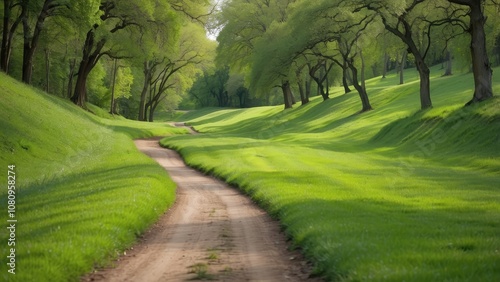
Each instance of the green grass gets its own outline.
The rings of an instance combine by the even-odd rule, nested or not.
[[[431,86],[434,108],[420,112],[417,75],[407,70],[407,84],[399,85],[395,74],[385,79],[375,78],[366,83],[374,110],[360,115],[361,106],[356,93],[342,95],[342,89],[335,88],[331,99],[325,102],[315,97],[309,105],[284,111],[281,106],[236,110],[207,109],[186,114],[183,118],[204,134],[193,136],[175,136],[162,140],[162,144],[180,151],[187,163],[238,186],[274,216],[279,218],[286,232],[316,266],[316,272],[334,281],[500,281],[500,97],[466,108],[462,107],[472,96],[472,78],[470,74],[441,77],[438,69],[434,67]],[[500,76],[494,75],[494,92],[500,96]]]
[[[135,148],[131,138],[158,135],[172,135],[186,132],[163,124],[151,124],[128,121],[122,118],[107,116],[103,110],[98,116],[82,110],[68,102],[33,89],[0,73],[0,166],[3,170],[2,188],[0,194],[2,228],[0,230],[0,252],[2,259],[0,275],[2,281],[74,281],[97,266],[107,265],[135,241],[136,237],[152,224],[173,202],[175,194],[175,185],[162,168]],[[16,166],[16,271],[16,275],[7,273],[6,257],[9,253],[7,243],[7,166],[12,164]],[[94,113],[100,109],[90,106]]]

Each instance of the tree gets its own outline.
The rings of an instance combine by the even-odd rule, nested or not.
[[[35,52],[37,49],[41,34],[44,28],[44,24],[47,18],[54,16],[59,11],[65,7],[69,11],[70,3],[66,0],[44,0],[43,2],[35,1],[22,0],[20,5],[22,10],[20,18],[21,17],[23,28],[23,58],[22,81],[28,84],[31,84],[33,69],[33,60]],[[31,26],[30,19],[30,13],[36,13],[36,18],[33,29]]]
[[[225,68],[221,68],[217,69],[213,74],[209,75],[205,75],[204,78],[206,81],[207,89],[210,93],[217,101],[217,107],[225,107],[229,106],[230,101],[228,92],[226,89],[226,85],[229,79],[229,68],[227,67]]]
[[[147,115],[147,111],[152,109],[153,104],[159,105],[160,101],[167,98],[162,98],[156,103],[152,101],[155,95],[151,95],[151,91],[156,91],[150,87],[156,84],[152,81],[158,80],[158,74],[165,70],[179,51],[179,38],[180,30],[183,25],[194,29],[193,25],[186,25],[187,22],[203,24],[212,11],[206,13],[208,6],[208,1],[202,0],[170,0],[167,2],[158,2],[153,14],[154,20],[146,23],[146,28],[143,28],[142,32],[144,36],[140,36],[137,44],[140,48],[139,61],[141,63],[144,76],[143,84],[139,101],[139,105],[138,120],[145,121],[152,118],[152,114]],[[198,37],[200,35],[199,30],[191,30],[188,28],[183,28],[185,32],[192,33]],[[198,39],[195,40],[200,44],[200,51],[208,45]],[[159,98],[168,90],[164,89],[163,94],[157,97]],[[181,46],[187,46],[186,41]],[[166,79],[171,79],[169,75]]]
[[[143,31],[144,36],[138,37],[137,45],[139,46],[141,52],[138,56],[137,60],[142,66],[143,78],[143,85],[141,91],[139,103],[138,121],[146,121],[148,118],[146,114],[146,102],[150,87],[154,76],[161,64],[165,62],[166,58],[165,49],[168,52],[174,52],[174,46],[178,43],[179,37],[179,32],[182,21],[181,17],[169,9],[165,6],[156,7],[154,16],[155,20],[147,23]]]
[[[168,48],[163,61],[157,65],[149,83],[149,95],[145,105],[144,112],[149,121],[153,121],[154,116],[154,112],[159,104],[170,95],[175,95],[177,90],[177,95],[190,88],[193,82],[192,77],[194,77],[201,67],[213,59],[212,54],[214,53],[215,45],[205,37],[205,31],[201,26],[191,23],[184,26],[181,33],[181,37],[177,44],[170,49]]]
[[[432,26],[441,19],[436,18],[432,4],[422,5],[427,0],[411,0],[408,4],[404,1],[397,2],[393,1],[388,3],[385,1],[364,1],[358,11],[365,7],[370,10],[375,12],[382,20],[385,29],[399,38],[406,44],[408,53],[412,54],[414,58],[420,78],[420,101],[421,109],[432,108],[432,103],[430,93],[430,70],[425,60],[431,43],[431,39],[430,34]],[[420,30],[424,31],[426,38],[422,38],[420,42],[415,39],[415,33]],[[424,48],[420,48],[419,43],[425,44]]]
[[[449,2],[468,7],[467,14],[469,18],[469,23],[466,29],[470,34],[471,38],[470,45],[470,49],[471,53],[475,87],[472,99],[466,104],[468,105],[485,100],[493,96],[492,83],[492,70],[487,51],[485,27],[486,19],[483,11],[486,0],[448,0]],[[497,5],[499,3],[493,2]]]
[[[260,55],[255,49],[256,45],[270,30],[274,29],[273,24],[277,25],[286,21],[288,16],[288,8],[295,0],[234,0],[226,2],[218,19],[219,25],[223,27],[217,39],[219,43],[217,50],[217,61],[220,66],[228,65],[237,71],[242,71],[246,69],[253,69],[254,60],[253,55]],[[282,90],[285,109],[292,107],[292,98],[291,94],[289,73],[279,72],[279,83],[272,85],[278,87]],[[249,87],[252,92],[254,87]]]
[[[145,26],[145,22],[153,20],[152,14],[155,7],[154,1],[120,1],[102,0],[98,8],[100,14],[99,21],[92,26],[88,31],[85,37],[85,42],[82,51],[82,58],[79,65],[74,93],[71,99],[74,103],[85,108],[86,94],[86,84],[89,73],[103,56],[115,58],[126,58],[130,57],[129,51],[124,44],[109,44],[120,38],[122,42],[135,33],[130,33],[126,36],[119,33],[131,27],[139,28]]]
[[[118,114],[117,107],[117,100],[123,98],[127,98],[131,96],[131,87],[133,83],[134,79],[130,67],[123,65],[118,65],[118,59],[114,59],[113,68],[113,76],[111,88],[111,93],[110,114]]]
[[[362,102],[362,111],[367,111],[372,108],[365,90],[359,83],[358,76],[358,71],[355,61],[361,47],[360,41],[367,28],[375,19],[375,15],[365,14],[352,14],[353,7],[341,1],[325,1],[299,2],[285,26],[280,29],[280,37],[275,36],[264,41],[266,48],[271,49],[272,53],[273,59],[264,59],[260,60],[259,68],[254,68],[253,72],[257,74],[253,79],[266,81],[270,76],[269,71],[276,67],[286,70],[296,58],[307,54],[322,58],[318,63],[310,68],[310,74],[316,82],[324,99],[328,99],[328,90],[323,87],[332,66],[326,63],[325,59],[335,63],[343,69],[349,68],[353,75],[353,82]],[[324,70],[322,75],[315,74],[320,70]],[[375,25],[373,33],[377,33]],[[309,25],[303,25],[306,21]]]
[[[21,22],[23,13],[21,7],[21,2],[12,0],[3,0],[4,4],[3,9],[3,20],[2,39],[0,51],[0,69],[8,74],[9,70],[9,66],[12,48],[12,40],[17,28]]]
[[[316,64],[309,67],[309,74],[312,79],[316,82],[319,89],[319,92],[322,97],[324,101],[329,99],[329,85],[327,82],[325,88],[325,83],[332,68],[334,63],[330,62],[324,58],[318,58]]]
[[[244,77],[242,74],[229,74],[229,77],[227,81],[225,86],[225,90],[227,91],[229,97],[237,96],[238,100],[238,104],[234,103],[232,104],[234,105],[243,108],[247,106],[248,94],[249,94],[248,90],[245,86]]]

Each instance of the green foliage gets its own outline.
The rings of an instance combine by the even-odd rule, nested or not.
[[[104,108],[109,107],[110,103],[111,95],[110,89],[106,86],[105,81],[107,77],[107,73],[102,63],[100,61],[92,70],[89,75],[88,81],[88,93],[89,101],[94,104]]]
[[[186,132],[163,124],[148,124],[118,119],[101,118],[82,110],[69,102],[35,90],[0,73],[0,91],[2,95],[0,102],[0,164],[5,169],[10,165],[16,165],[16,200],[16,276],[9,274],[5,262],[0,267],[0,281],[60,281],[77,280],[95,267],[107,265],[135,241],[136,237],[152,224],[174,201],[175,186],[162,168],[149,158],[138,152],[130,139],[156,135],[180,134]],[[1,189],[0,196],[2,208],[7,201],[7,189]],[[7,244],[1,244],[0,253],[4,258],[8,255]],[[1,228],[0,239],[7,243],[7,229]],[[3,223],[7,220],[5,211],[1,217]]]
[[[331,281],[476,281],[497,281],[500,276],[498,265],[500,206],[500,153],[497,146],[500,141],[500,101],[498,97],[464,109],[463,102],[469,95],[472,87],[472,74],[442,77],[438,66],[432,69],[432,85],[435,96],[433,109],[415,112],[413,104],[418,100],[418,74],[409,71],[406,85],[397,85],[398,77],[393,73],[385,79],[375,78],[367,82],[375,110],[359,115],[356,95],[343,94],[343,89],[334,88],[332,98],[324,102],[315,99],[305,106],[285,111],[278,107],[267,107],[238,110],[207,109],[185,114],[183,119],[203,133],[195,136],[170,137],[161,141],[163,145],[178,149],[189,164],[239,187],[281,221],[287,233],[315,264],[318,272]],[[494,92],[500,92],[499,76],[494,76]]]
[[[134,78],[131,71],[130,67],[119,67],[117,71],[116,83],[115,88],[115,98],[129,98],[131,95],[131,86],[133,83]]]

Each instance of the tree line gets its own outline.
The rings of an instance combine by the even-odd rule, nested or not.
[[[432,107],[430,88],[430,64],[442,63],[447,76],[452,74],[452,62],[460,59],[468,65],[474,76],[474,88],[471,99],[463,103],[471,104],[485,100],[493,96],[492,85],[492,64],[500,65],[500,3],[496,0],[322,0],[315,1],[298,0],[232,0],[225,3],[215,19],[219,30],[216,62],[220,68],[229,66],[232,73],[237,73],[245,77],[245,81],[251,94],[267,93],[271,88],[280,89],[285,108],[291,108],[295,101],[294,93],[299,93],[302,104],[308,103],[310,95],[316,93],[325,99],[329,99],[329,89],[334,80],[340,82],[347,94],[352,86],[359,96],[362,112],[372,109],[364,80],[369,76],[381,75],[385,76],[390,68],[398,68],[403,82],[403,70],[408,63],[417,69],[420,82],[419,93],[421,110]],[[493,54],[491,60],[488,53]]]
[[[127,1],[103,0],[74,1],[68,0],[4,0],[0,11],[4,16],[1,24],[2,36],[0,51],[0,67],[2,71],[29,84],[43,89],[48,92],[71,99],[75,104],[85,108],[88,101],[103,107],[109,107],[111,113],[121,112],[130,118],[153,121],[154,110],[165,100],[174,109],[179,103],[182,95],[190,88],[196,75],[213,62],[216,44],[206,38],[204,24],[213,11],[213,6],[209,0],[131,0]]]
[[[372,110],[365,79],[379,75],[386,76],[389,70],[399,71],[400,83],[404,83],[404,69],[411,67],[418,70],[420,109],[432,107],[430,88],[430,65],[442,63],[445,75],[451,75],[458,61],[474,74],[474,89],[468,104],[479,102],[492,97],[492,65],[500,65],[500,3],[496,0],[316,0],[231,0],[221,1],[199,0],[133,0],[127,1],[105,0],[74,1],[68,0],[4,0],[0,12],[4,15],[1,24],[0,69],[10,75],[47,92],[67,98],[85,109],[87,101],[134,119],[152,121],[157,107],[175,109],[180,105],[187,108],[213,106],[226,107],[245,107],[283,103],[288,109],[299,100],[305,105],[313,95],[319,95],[325,100],[330,98],[330,85],[342,85],[346,94],[354,90],[360,98],[361,111]],[[217,35],[217,42],[207,39],[206,28]]]

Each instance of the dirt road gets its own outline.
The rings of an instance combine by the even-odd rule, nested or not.
[[[310,267],[297,252],[286,251],[288,246],[284,235],[280,233],[279,224],[271,218],[237,190],[228,186],[224,183],[202,174],[186,166],[178,154],[174,151],[161,148],[158,144],[159,138],[136,140],[136,145],[140,150],[154,159],[164,167],[178,186],[176,203],[168,212],[164,214],[156,225],[144,235],[140,242],[119,259],[115,268],[100,270],[84,278],[85,281],[181,281],[202,279],[224,281],[320,281],[314,278],[309,278]]]

